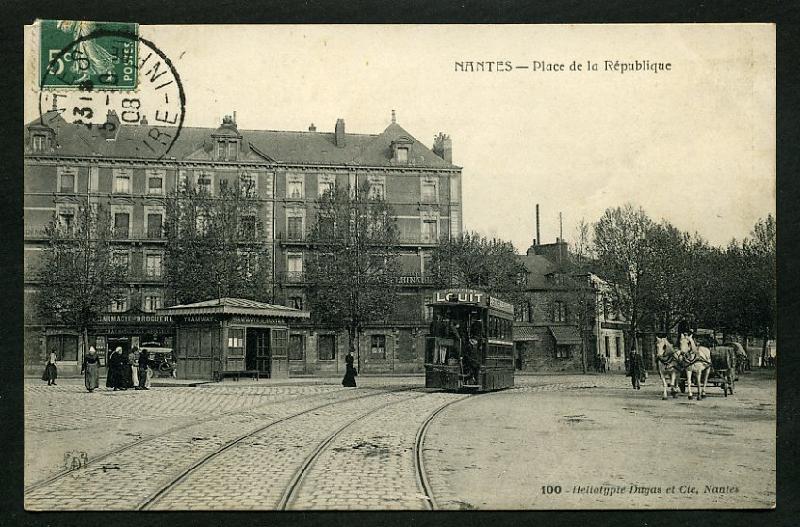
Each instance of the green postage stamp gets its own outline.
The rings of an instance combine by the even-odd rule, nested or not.
[[[40,28],[40,67],[41,87],[51,89],[77,88],[99,90],[133,90],[137,87],[138,35],[138,24],[132,23],[98,22],[70,20],[40,20],[39,24]]]

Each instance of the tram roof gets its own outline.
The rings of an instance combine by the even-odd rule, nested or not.
[[[310,312],[283,306],[269,304],[248,299],[224,297],[190,304],[180,305],[159,309],[157,313],[170,316],[215,314],[220,315],[246,315],[272,317],[297,318],[310,318]]]

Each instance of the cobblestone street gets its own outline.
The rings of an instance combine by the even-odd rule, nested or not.
[[[479,396],[425,390],[423,377],[359,377],[359,389],[343,389],[336,379],[301,380],[280,384],[261,381],[155,387],[149,391],[86,393],[79,379],[61,379],[53,388],[31,379],[26,382],[26,508],[30,510],[135,510],[411,509],[620,507],[632,500],[639,508],[648,506],[644,495],[618,497],[566,492],[557,496],[543,496],[541,486],[554,485],[571,490],[573,485],[640,484],[648,487],[678,485],[739,485],[734,494],[665,496],[681,506],[765,506],[774,500],[774,379],[754,375],[741,379],[736,396],[726,398],[712,389],[707,400],[694,404],[684,398],[662,402],[653,378],[637,393],[622,375],[518,375],[515,388]],[[694,461],[691,475],[680,456],[686,444],[698,446],[696,456],[713,456],[714,479],[704,479],[703,461]],[[653,449],[664,454],[649,461]]]

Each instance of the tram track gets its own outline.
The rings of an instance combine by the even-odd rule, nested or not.
[[[332,469],[339,470],[334,464],[350,459],[355,461],[357,467],[361,462],[361,453],[370,454],[367,450],[357,450],[356,443],[366,438],[369,442],[380,441],[363,426],[347,434],[343,434],[347,430],[390,406],[415,400],[432,393],[428,391],[412,397],[405,397],[381,403],[376,407],[368,407],[355,418],[348,416],[348,403],[403,392],[409,392],[425,389],[420,387],[403,386],[393,389],[370,389],[370,393],[356,395],[349,391],[346,397],[337,397],[344,392],[336,391],[311,394],[301,394],[275,399],[252,407],[225,412],[183,425],[173,427],[160,433],[145,437],[93,458],[88,464],[95,465],[117,454],[123,454],[137,446],[155,441],[153,448],[160,444],[167,448],[166,452],[192,444],[196,437],[164,437],[204,423],[223,420],[218,426],[237,426],[241,423],[250,423],[248,414],[256,414],[265,408],[275,406],[276,412],[269,411],[268,423],[232,437],[228,434],[215,439],[194,455],[177,456],[168,468],[175,473],[166,484],[150,480],[151,484],[139,487],[139,496],[130,496],[112,507],[117,508],[144,510],[156,508],[178,510],[181,506],[189,508],[221,508],[220,504],[205,500],[191,501],[198,489],[208,484],[214,487],[220,480],[213,475],[219,468],[238,458],[251,466],[254,454],[260,454],[259,449],[275,440],[283,441],[285,448],[296,448],[289,458],[283,457],[270,462],[272,466],[256,463],[249,475],[265,481],[275,488],[266,492],[256,488],[248,489],[250,498],[264,498],[255,503],[238,503],[236,493],[229,492],[216,495],[229,497],[225,506],[232,508],[291,509],[307,509],[381,507],[370,499],[361,500],[358,492],[340,499],[335,495],[319,504],[316,490],[318,486],[331,487],[319,478]],[[421,500],[424,508],[434,510],[440,508],[425,466],[424,447],[426,435],[431,425],[442,412],[453,404],[471,399],[471,393],[440,404],[435,398],[421,405],[415,403],[407,408],[401,408],[380,416],[369,425],[380,432],[382,422],[395,430],[388,447],[396,455],[405,458],[399,485],[402,497],[395,497],[389,492],[385,502],[388,508],[416,508]],[[60,485],[42,489],[71,474],[75,474],[77,470],[67,470],[32,485],[26,488],[26,500],[30,491],[40,489],[32,498],[34,504],[48,502],[48,495],[59,492]],[[527,391],[554,390],[578,388],[580,383],[567,382],[514,387],[510,390],[523,389]],[[299,398],[304,399],[314,405],[299,411],[294,411],[287,415],[281,415],[280,403]],[[412,419],[416,429],[406,430],[397,422],[412,423],[393,416],[416,411],[420,412]],[[308,452],[313,442],[307,441],[310,434],[327,426],[335,429],[316,441],[316,445]],[[305,491],[304,486],[308,475],[326,451],[330,453],[315,473]],[[343,405],[340,411],[319,415],[315,412],[334,405]],[[336,397],[322,404],[314,404],[313,399]],[[105,473],[106,469],[105,465],[93,469],[95,474]],[[238,424],[236,418],[228,424],[223,419],[228,416],[240,417]],[[289,429],[276,427],[288,422],[295,422]],[[271,428],[277,429],[264,437],[256,437]],[[281,473],[279,477],[272,472],[271,467],[277,467]],[[231,458],[224,454],[235,450],[239,452]],[[235,470],[227,476],[236,480],[238,476]],[[417,489],[416,497],[409,491],[413,488]],[[296,504],[296,499],[301,493],[304,497]],[[182,486],[188,479],[190,483],[181,490]],[[170,494],[174,489],[179,489],[176,495]],[[358,402],[354,408],[359,408],[363,405]],[[168,494],[170,499],[161,502]],[[294,439],[286,439],[294,433]],[[409,471],[413,464],[413,476]],[[386,473],[382,467],[377,471]],[[337,443],[338,448],[330,448]]]
[[[278,510],[288,510],[297,492],[300,488],[307,473],[320,456],[342,432],[358,422],[379,411],[391,405],[408,401],[408,398],[401,401],[390,401],[371,410],[346,423],[319,443],[313,451],[304,461],[294,474],[291,481],[285,490],[277,507]],[[424,393],[416,397],[411,398],[411,400],[417,399],[424,396]]]
[[[162,498],[179,486],[193,474],[216,458],[245,441],[271,428],[298,417],[303,416],[333,405],[404,391],[412,391],[419,388],[402,387],[397,389],[382,391],[330,402],[278,419],[238,437],[205,456],[183,471],[176,477],[153,493],[136,507],[136,510],[147,510],[158,504]],[[331,442],[337,434],[355,422],[368,415],[399,401],[392,401],[375,408],[347,423],[315,449],[317,455],[323,450],[325,445]],[[294,485],[289,486],[291,490],[300,483],[300,478],[293,478]],[[303,464],[303,467],[309,467],[314,459]],[[291,491],[285,491],[287,498],[291,496]]]
[[[426,396],[427,392],[416,396],[384,403],[366,411],[340,425],[332,432],[325,435],[297,465],[274,506],[270,507],[267,502],[263,502],[260,508],[275,510],[294,510],[293,504],[303,488],[306,478],[320,458],[346,430],[390,406],[408,402]],[[206,467],[212,460],[216,459],[240,445],[244,447],[244,441],[255,437],[267,430],[301,416],[309,414],[321,408],[345,401],[337,401],[288,416],[242,435],[196,462],[167,484],[160,488],[137,507],[138,510],[150,510],[157,507],[161,500],[177,489],[190,478]],[[430,426],[443,411],[454,404],[468,400],[478,395],[487,395],[492,392],[480,394],[467,394],[440,405],[428,414],[417,428],[413,441],[412,454],[414,471],[413,479],[419,492],[419,499],[427,510],[435,510],[439,508],[426,472],[423,452],[426,434]],[[403,388],[397,389],[346,400],[351,401],[403,391],[417,391],[425,388]],[[536,386],[542,389],[553,387],[557,389],[567,389],[560,384],[548,384]]]
[[[116,455],[122,454],[144,444],[199,425],[234,416],[250,414],[271,406],[293,400],[315,398],[328,397],[332,394],[343,393],[333,391],[310,394],[298,394],[271,400],[255,406],[218,413],[211,416],[169,428],[156,434],[151,434],[123,445],[118,448],[107,451],[90,459],[79,468],[71,468],[60,471],[50,476],[26,486],[23,491],[28,494],[48,486],[70,475],[95,465]],[[333,404],[394,391],[398,390],[387,390],[354,397],[347,397],[319,406],[319,408]]]

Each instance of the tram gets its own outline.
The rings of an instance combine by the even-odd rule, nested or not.
[[[481,291],[470,289],[447,289],[435,292],[433,299],[427,306],[432,308],[433,318],[426,341],[425,369],[426,375],[426,387],[451,390],[490,391],[514,386],[513,325],[513,305]]]

